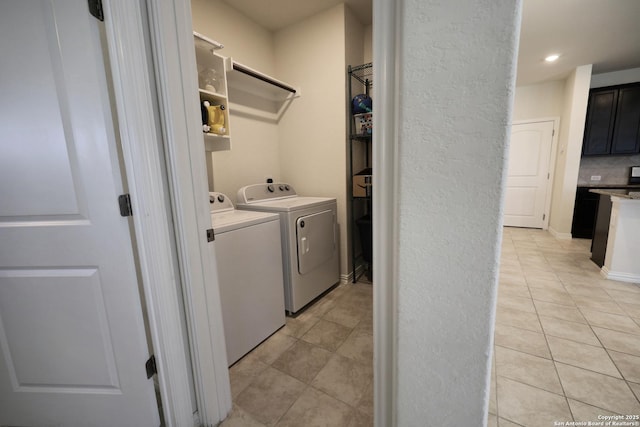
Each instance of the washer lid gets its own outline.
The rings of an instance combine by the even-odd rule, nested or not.
[[[240,210],[228,210],[230,211],[219,212],[210,214],[213,228],[216,234],[236,230],[240,228],[248,227],[270,221],[279,220],[279,216],[276,214],[263,212]]]

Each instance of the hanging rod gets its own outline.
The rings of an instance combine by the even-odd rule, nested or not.
[[[242,73],[267,83],[273,85],[282,89],[290,92],[296,94],[297,90],[294,88],[284,83],[279,81],[259,72],[248,67],[233,61],[232,64],[234,70]]]

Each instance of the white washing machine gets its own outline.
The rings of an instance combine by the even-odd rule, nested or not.
[[[257,184],[244,187],[238,191],[236,208],[244,210],[278,213],[280,218],[282,241],[282,252],[285,287],[285,309],[292,314],[296,313],[315,298],[339,282],[339,260],[337,214],[337,203],[335,198],[298,196],[292,185],[284,183],[273,183],[271,184]]]
[[[282,267],[280,222],[277,214],[239,210],[235,210],[230,199],[221,193],[210,192],[211,217],[215,240],[216,259],[220,288],[220,292],[228,362],[230,366],[285,324],[284,285]]]

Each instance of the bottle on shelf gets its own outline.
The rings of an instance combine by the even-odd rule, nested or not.
[[[219,93],[221,88],[220,81],[220,77],[216,69],[212,68],[204,68],[199,74],[199,87],[207,91],[215,93]]]

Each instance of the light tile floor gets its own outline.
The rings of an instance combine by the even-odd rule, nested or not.
[[[373,426],[373,352],[372,285],[368,283],[341,284],[295,318],[287,317],[285,326],[230,368],[233,409],[229,417],[222,423],[222,427],[302,426],[306,427],[321,426],[352,427]]]
[[[640,286],[603,279],[589,257],[590,240],[558,240],[542,230],[505,228],[503,239],[488,427],[551,427],[557,421],[598,421],[598,415],[640,415]],[[234,408],[222,427],[303,426],[372,426],[373,402],[372,375],[372,288],[368,283],[340,285],[296,318],[287,318],[287,325],[230,369]]]
[[[605,280],[599,273],[599,268],[589,260],[590,240],[576,239],[569,241],[558,240],[542,230],[504,228],[495,336],[494,367],[492,372],[489,427],[522,426],[541,427],[554,426],[554,422],[580,421],[585,423],[599,421],[598,415],[640,415],[640,285]]]

